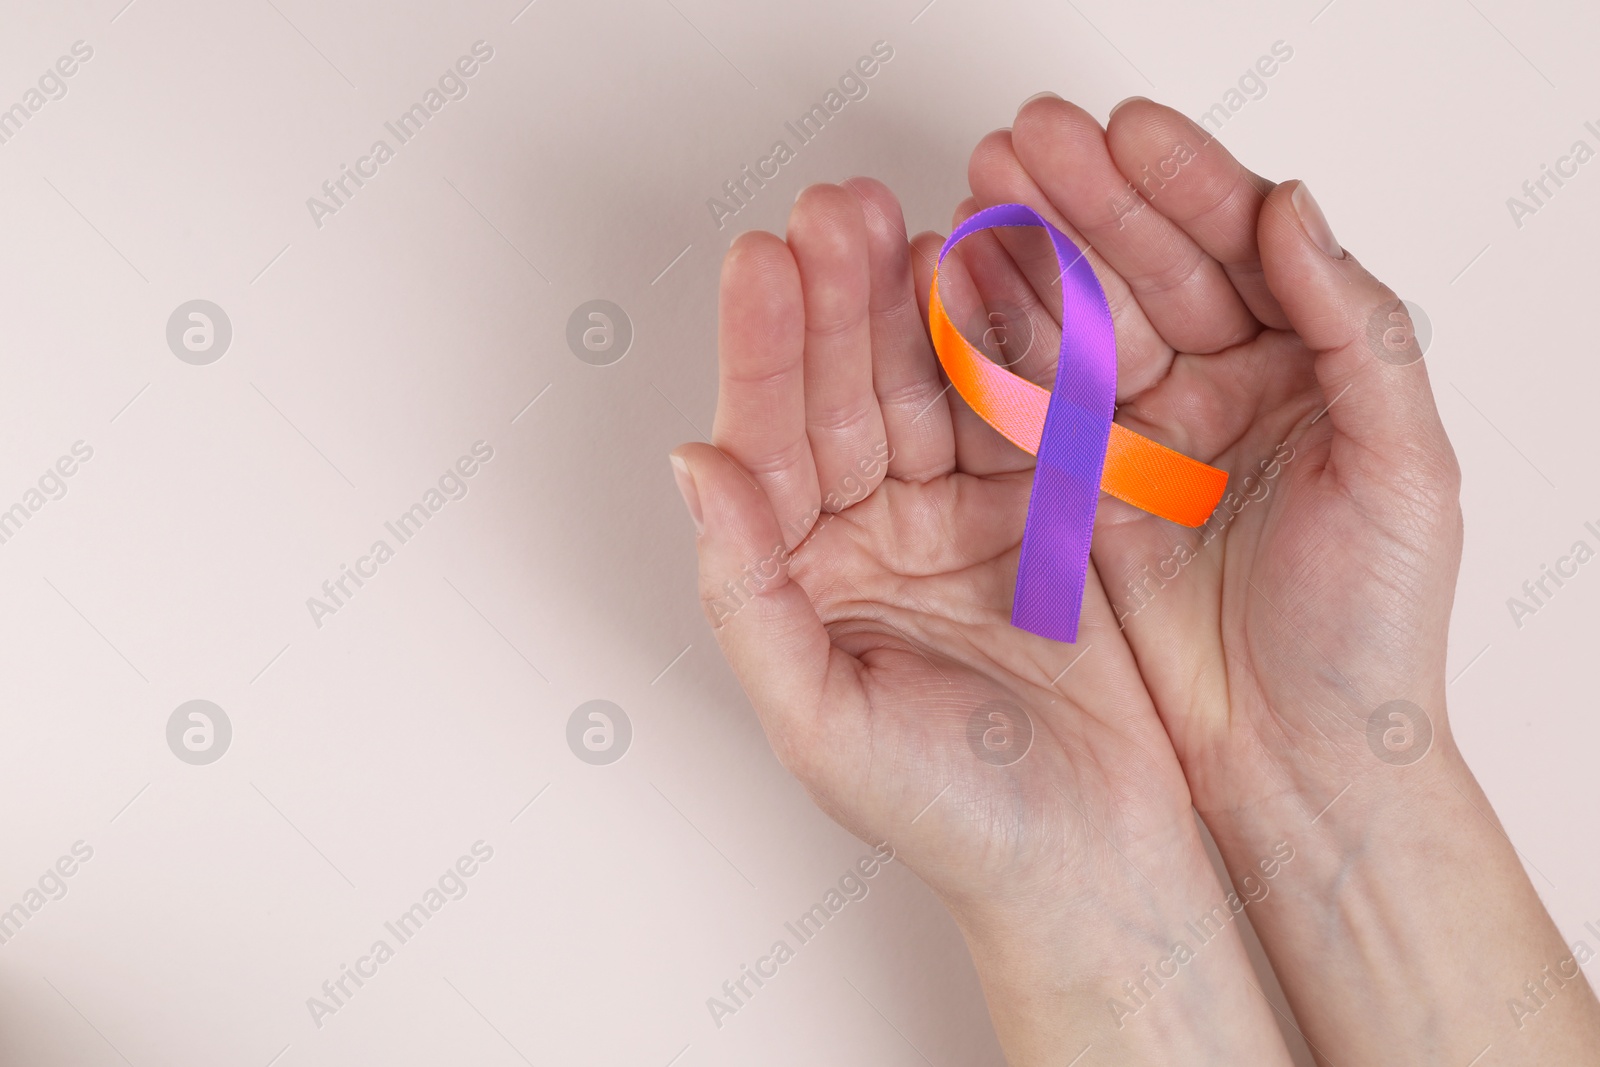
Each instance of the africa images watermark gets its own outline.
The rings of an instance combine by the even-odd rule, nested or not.
[[[396,142],[392,147],[386,138],[380,137],[373,142],[367,154],[357,158],[353,167],[342,163],[338,175],[322,184],[321,197],[313,195],[305,201],[315,228],[321,230],[325,217],[337,214],[367,182],[378,175],[380,167],[394,158],[398,149],[420,133],[426,124],[450,102],[464,99],[470,91],[469,82],[494,55],[494,48],[482,40],[472,43],[469,55],[462,55],[422,95],[421,99],[383,126]]]
[[[94,49],[82,39],[71,44],[70,54],[62,55],[36,79],[36,85],[24,91],[18,102],[0,111],[0,144],[7,144],[21,131],[24,125],[48,103],[61,100],[68,94],[67,80],[73,77],[94,55]]]
[[[1524,981],[1520,996],[1507,998],[1507,1008],[1518,1030],[1523,1029],[1528,1020],[1548,1006],[1569,983],[1582,981],[1581,967],[1596,956],[1596,951],[1580,938],[1571,944],[1569,954],[1558,959],[1553,966],[1547,962],[1537,976]],[[1600,940],[1600,928],[1591,921],[1585,921],[1585,930]]]
[[[1272,42],[1268,54],[1262,55],[1240,75],[1234,86],[1225,91],[1220,101],[1203,113],[1198,123],[1213,134],[1220,133],[1222,127],[1251,102],[1265,98],[1269,92],[1268,80],[1278,73],[1281,66],[1293,58],[1295,49],[1282,39]]]
[[[1595,157],[1596,149],[1585,139],[1580,137],[1574,141],[1566,153],[1556,158],[1553,164],[1541,164],[1539,174],[1521,184],[1521,196],[1514,195],[1506,198],[1506,206],[1516,230],[1523,228],[1526,219],[1537,214],[1551,202],[1567,183],[1579,175],[1580,168]],[[1584,123],[1584,131],[1600,143],[1600,126],[1591,120]]]
[[[1522,629],[1526,618],[1534,615],[1547,606],[1555,596],[1568,582],[1579,575],[1581,567],[1596,557],[1596,548],[1585,538],[1578,538],[1566,553],[1556,558],[1553,564],[1541,564],[1539,575],[1524,581],[1521,590],[1523,597],[1513,596],[1508,598],[1506,603],[1513,622],[1518,630]],[[1595,543],[1600,545],[1600,528],[1594,521],[1586,521],[1583,526],[1586,533],[1595,538]]]
[[[757,958],[753,965],[741,964],[738,975],[722,983],[721,996],[707,997],[706,1005],[715,1026],[720,1031],[727,1017],[737,1014],[767,982],[777,976],[782,965],[795,958],[798,948],[808,943],[837,915],[850,903],[864,900],[870,891],[869,881],[894,860],[894,849],[886,842],[877,846],[873,853],[860,858],[829,887],[818,902],[792,922],[784,922],[784,928],[795,941],[792,945],[787,937],[776,938],[766,954]]]
[[[785,138],[776,139],[767,155],[758,159],[754,165],[744,165],[736,177],[722,183],[722,197],[707,198],[706,205],[719,230],[725,226],[727,220],[742,211],[768,182],[777,178],[783,166],[796,158],[798,150],[816,138],[833,118],[839,115],[850,102],[864,100],[870,91],[868,83],[894,56],[894,49],[887,41],[879,40],[872,45],[870,55],[863,55],[838,78],[836,88],[830,88],[819,103],[813,105],[794,121],[785,121],[784,128],[796,141],[793,148]]]
[[[885,439],[875,444],[869,455],[857,460],[854,472],[846,472],[838,486],[820,496],[819,505],[808,514],[785,524],[786,529],[797,536],[796,548],[789,550],[782,541],[765,556],[743,567],[737,581],[730,579],[723,581],[723,593],[707,604],[713,628],[720,628],[751,600],[773,582],[788,564],[839,512],[870,495],[868,485],[880,472],[885,472],[895,453]]]
[[[1257,879],[1254,873],[1247,874],[1238,882],[1245,896],[1231,890],[1225,899],[1197,920],[1186,923],[1184,929],[1195,941],[1194,947],[1185,939],[1175,941],[1168,952],[1153,965],[1144,965],[1137,976],[1123,982],[1122,987],[1127,999],[1109,998],[1108,1006],[1117,1029],[1122,1029],[1128,1019],[1142,1011],[1165,985],[1179,976],[1183,967],[1197,957],[1198,951],[1222,935],[1235,918],[1250,904],[1259,904],[1272,890],[1267,883],[1281,872],[1282,868],[1295,858],[1295,850],[1286,840],[1275,845],[1270,856],[1256,864],[1263,877]]]
[[[37,878],[36,886],[30,886],[16,903],[0,913],[0,946],[7,944],[20,933],[24,925],[50,902],[63,899],[69,891],[67,880],[77,873],[81,864],[88,862],[94,855],[94,849],[83,840],[77,840],[70,846],[70,854],[63,854]]]
[[[494,447],[480,439],[471,446],[470,454],[460,456],[415,503],[392,520],[384,522],[384,529],[396,540],[393,547],[385,537],[375,540],[366,553],[356,559],[354,565],[342,564],[336,577],[323,581],[321,597],[314,595],[307,598],[306,605],[314,626],[320,630],[325,618],[340,611],[369,580],[377,576],[382,565],[394,557],[398,547],[407,543],[420,532],[424,525],[450,502],[464,499],[469,491],[469,480],[494,457]]]
[[[1287,441],[1278,445],[1271,456],[1258,462],[1259,476],[1253,473],[1245,476],[1239,484],[1241,493],[1229,488],[1214,511],[1198,529],[1199,543],[1194,546],[1179,542],[1172,552],[1157,563],[1154,570],[1147,564],[1138,575],[1124,583],[1132,606],[1115,608],[1120,627],[1151,604],[1166,584],[1177,579],[1185,567],[1224,532],[1250,503],[1264,501],[1270,494],[1272,482],[1295,457],[1295,449]]]
[[[1176,178],[1184,166],[1198,157],[1199,150],[1212,142],[1226,124],[1250,103],[1265,98],[1270,90],[1269,82],[1295,54],[1293,47],[1283,40],[1277,40],[1271,45],[1269,53],[1261,55],[1223,94],[1220,100],[1202,113],[1196,125],[1204,138],[1197,146],[1182,141],[1175,143],[1155,165],[1145,164],[1124,193],[1110,200],[1110,206],[1117,219],[1119,229],[1123,228],[1126,219],[1139,213],[1160,194],[1167,184]]]
[[[32,516],[40,511],[47,503],[62,499],[68,494],[68,480],[94,455],[94,448],[83,440],[78,440],[70,447],[70,454],[62,455],[40,475],[35,484],[24,491],[17,502],[0,510],[0,544],[6,544],[17,535]]]
[[[315,1028],[322,1029],[328,1016],[336,1015],[368,981],[376,977],[381,966],[394,958],[398,947],[407,943],[450,902],[464,898],[468,892],[468,882],[494,855],[494,848],[481,839],[472,844],[469,854],[463,854],[437,878],[409,908],[392,921],[383,923],[386,932],[395,940],[392,946],[388,938],[380,937],[373,942],[366,954],[356,958],[353,966],[341,963],[336,977],[323,981],[320,994],[307,997],[306,1005]]]

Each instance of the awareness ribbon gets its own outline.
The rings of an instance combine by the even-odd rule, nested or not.
[[[1227,473],[1178,453],[1113,422],[1116,399],[1116,346],[1114,328],[1105,294],[1088,259],[1069,238],[1033,209],[1017,203],[983,209],[954,230],[939,251],[939,265],[955,245],[977,231],[999,227],[1042,227],[1050,237],[1061,272],[1062,300],[1061,342],[1054,391],[1048,391],[990,360],[957,331],[940,298],[936,265],[930,301],[930,334],[948,379],[971,408],[1010,441],[1037,458],[1018,567],[1012,625],[1058,641],[1075,642],[1085,588],[1095,513],[1100,490],[1143,510],[1192,528],[1202,525],[1222,499]]]

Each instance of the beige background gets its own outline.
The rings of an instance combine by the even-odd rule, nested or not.
[[[1049,87],[1099,113],[1136,92],[1200,115],[1279,39],[1295,53],[1223,130],[1228,144],[1259,172],[1309,179],[1342,241],[1432,319],[1430,366],[1466,474],[1467,550],[1451,644],[1452,714],[1461,741],[1568,938],[1600,919],[1594,665],[1600,562],[1591,563],[1519,630],[1505,602],[1600,519],[1595,453],[1594,237],[1600,213],[1600,160],[1517,227],[1505,202],[1600,120],[1593,10],[1496,0],[1300,3],[735,3],[730,0],[376,2],[117,0],[38,5],[6,0],[0,22],[0,106],[10,106],[79,39],[94,55],[0,150],[1,508],[12,504],[79,439],[95,454],[0,550],[0,908],[11,906],[79,839],[94,855],[0,952],[0,1062],[35,1065],[276,1064],[999,1064],[979,992],[955,928],[909,872],[892,866],[721,1030],[704,1003],[867,850],[818,814],[772,758],[694,603],[690,528],[672,486],[664,453],[711,423],[717,260],[738,229],[777,228],[804,183],[872,173],[902,194],[912,228],[943,227],[964,191],[966,152],[1031,93]],[[704,204],[881,39],[895,58],[729,225],[719,229]],[[494,858],[323,1027],[314,1027],[305,1002],[479,839]],[[315,227],[305,203],[479,39],[495,56],[337,215]],[[320,629],[304,603],[480,439],[495,458]],[[572,309],[597,297],[623,306],[637,333],[627,357],[607,368],[581,363],[563,339]],[[216,301],[232,319],[232,347],[209,367],[181,363],[165,345],[167,316],[194,297]],[[196,697],[217,702],[234,726],[230,750],[208,767],[179,762],[163,733],[173,708]],[[564,741],[572,709],[599,697],[625,708],[635,735],[620,763],[587,766]]]

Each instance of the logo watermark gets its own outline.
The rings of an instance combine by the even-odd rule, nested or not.
[[[1021,760],[1029,752],[1034,736],[1033,724],[1026,711],[1017,704],[1002,700],[992,700],[972,711],[966,725],[966,735],[969,747],[978,760],[997,767],[1011,766]]]
[[[1367,326],[1368,348],[1376,358],[1396,366],[1407,366],[1422,359],[1430,346],[1433,332],[1430,318],[1420,306],[1410,301],[1401,301],[1399,306],[1386,306],[1376,309],[1370,317]]]
[[[569,748],[578,759],[590,765],[603,766],[617,762],[625,755],[631,745],[633,731],[630,718],[621,707],[607,700],[597,699],[584,702],[572,712],[566,724],[566,739]]]
[[[980,308],[974,311],[963,334],[973,346],[995,363],[1006,368],[1016,367],[1033,350],[1038,339],[1039,330],[1032,317],[1021,309],[1009,304],[997,304]]]
[[[230,718],[221,707],[209,700],[195,699],[179,705],[170,715],[166,725],[166,738],[169,749],[183,762],[198,766],[207,765],[220,759],[230,747],[233,734]]]
[[[630,350],[634,335],[631,319],[621,307],[608,300],[594,299],[580,305],[570,314],[566,327],[566,337],[569,348],[578,359],[593,366],[608,366],[621,360]]]
[[[192,365],[201,366],[216,362],[225,354],[231,344],[232,334],[231,320],[220,306],[209,300],[195,299],[181,304],[170,314],[166,327],[166,338],[169,348],[177,358]]]
[[[1379,760],[1393,766],[1408,766],[1421,760],[1430,749],[1434,731],[1430,718],[1418,705],[1406,700],[1397,699],[1389,701],[1375,709],[1367,719],[1367,737],[1369,748]]]

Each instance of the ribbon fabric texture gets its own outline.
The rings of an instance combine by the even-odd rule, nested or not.
[[[1113,422],[1116,400],[1116,346],[1114,328],[1105,294],[1088,259],[1068,237],[1026,204],[1004,204],[981,210],[955,229],[939,251],[939,265],[958,243],[975,232],[998,227],[1042,227],[1049,236],[1061,269],[1062,311],[1060,351],[1054,390],[1050,392],[995,363],[964,338],[951,320],[940,297],[936,265],[930,301],[930,332],[938,358],[953,386],[974,411],[1010,441],[1038,458],[1021,545],[1012,621],[1018,628],[1063,642],[1075,642],[1085,588],[1094,520],[1100,490],[1168,520],[1192,527],[1202,525],[1219,503],[1227,482],[1227,473],[1178,453]]]

